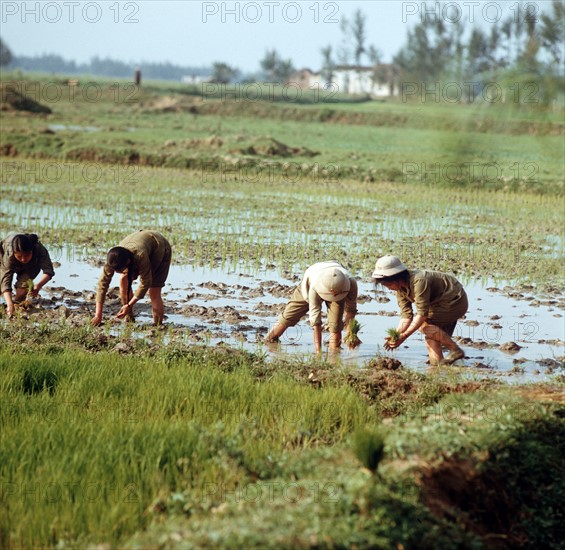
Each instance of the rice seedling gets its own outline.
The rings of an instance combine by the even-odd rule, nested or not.
[[[379,464],[382,460],[384,455],[384,436],[381,431],[365,427],[357,430],[352,436],[353,442],[353,451],[358,459],[371,473],[376,474]]]
[[[127,232],[140,227],[154,227],[167,234],[175,246],[175,261],[183,263],[236,266],[242,263],[255,269],[271,264],[282,270],[298,270],[325,257],[337,258],[353,270],[366,273],[374,262],[375,254],[363,244],[369,240],[375,249],[391,250],[413,266],[457,272],[464,276],[486,276],[511,280],[556,280],[560,266],[558,258],[564,240],[556,229],[560,222],[554,200],[549,197],[507,193],[502,201],[493,202],[491,194],[484,191],[457,189],[440,196],[422,194],[422,187],[406,184],[403,188],[403,201],[391,201],[391,184],[369,185],[363,182],[348,181],[346,190],[341,182],[328,183],[321,188],[275,178],[271,182],[260,179],[221,182],[221,174],[212,174],[202,183],[202,175],[164,168],[138,168],[134,178],[145,185],[136,187],[128,182],[114,183],[109,166],[109,175],[93,181],[80,163],[73,163],[76,180],[65,177],[44,182],[32,171],[28,177],[13,178],[5,191],[5,214],[0,221],[0,231],[6,233],[17,227],[41,233],[42,241],[81,246],[96,244],[100,250],[111,246]],[[38,188],[41,202],[18,201],[28,184]],[[326,232],[322,221],[329,218],[342,228],[339,235]],[[32,160],[40,175],[51,166],[48,161]],[[355,220],[347,214],[353,207],[356,213]],[[523,217],[515,215],[520,209],[526,211]],[[386,212],[375,219],[375,211]],[[6,168],[7,180],[12,172]]]
[[[386,330],[387,335],[387,339],[392,343],[395,343],[400,337],[400,332],[395,328],[390,328]]]
[[[344,343],[351,349],[355,349],[363,342],[359,339],[358,334],[362,326],[357,319],[351,319],[349,322],[349,329],[344,339]]]

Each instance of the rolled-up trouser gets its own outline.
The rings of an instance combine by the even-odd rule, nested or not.
[[[286,328],[296,325],[304,315],[308,312],[309,308],[308,301],[304,299],[298,286],[293,293],[290,300],[286,306],[283,312],[278,319],[278,323]],[[329,327],[330,333],[335,333],[343,331],[343,316],[345,304],[345,299],[338,301],[325,301],[327,308],[327,322]]]
[[[464,316],[468,310],[468,297],[463,289],[460,296],[456,300],[446,304],[442,303],[430,306],[430,313],[427,319],[428,324],[440,327],[444,331],[451,337],[453,334],[458,320]]]
[[[167,279],[172,257],[172,251],[170,243],[160,234],[155,234],[153,238],[159,238],[164,246],[159,247],[157,250],[157,255],[151,256],[150,261],[152,266],[156,266],[152,271],[152,279],[151,288],[163,288]]]

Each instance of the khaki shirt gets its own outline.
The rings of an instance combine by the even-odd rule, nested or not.
[[[400,308],[402,318],[413,318],[412,304],[415,304],[417,314],[422,316],[428,318],[430,314],[430,310],[435,306],[447,307],[452,303],[456,302],[463,294],[463,288],[461,284],[454,276],[436,271],[422,270],[409,270],[409,284],[408,289],[403,289],[396,292],[397,301]]]
[[[19,262],[14,256],[12,245],[12,241],[15,235],[10,235],[0,242],[0,278],[1,276],[0,288],[2,293],[12,290],[12,282],[14,274],[25,273],[37,273],[40,269],[43,273],[54,277],[54,272],[53,265],[47,250],[40,242],[36,243],[33,249],[32,259],[26,264]]]
[[[158,267],[151,264],[151,256],[157,256],[162,257],[162,253],[157,255],[157,252],[164,252],[167,245],[165,240],[160,233],[152,231],[139,231],[125,237],[118,246],[125,248],[133,254],[133,262],[128,269],[132,269],[133,280],[140,276],[140,283],[135,295],[138,299],[142,299],[152,285],[152,270]],[[105,264],[98,282],[98,287],[96,301],[99,303],[104,301],[107,292],[112,278],[115,271]]]
[[[320,272],[328,267],[335,267],[343,271],[350,279],[350,288],[346,296],[340,300],[345,302],[344,311],[353,313],[357,313],[357,309],[356,304],[358,292],[358,286],[356,281],[343,266],[337,262],[332,261],[328,262],[320,262],[311,266],[305,271],[302,282],[299,287],[304,300],[308,302],[309,306],[309,321],[312,326],[322,325],[322,305],[325,300],[321,298],[313,288],[313,284],[316,280]]]

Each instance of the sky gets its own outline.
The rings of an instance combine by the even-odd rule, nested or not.
[[[494,22],[508,16],[524,18],[524,4],[508,0],[497,1],[475,0],[439,3],[425,2],[396,0],[338,1],[315,0],[201,1],[184,0],[88,1],[70,0],[14,1],[0,0],[1,16],[0,36],[14,54],[31,56],[52,53],[77,62],[86,62],[95,56],[137,64],[142,61],[171,63],[184,66],[205,67],[215,62],[224,62],[246,73],[256,72],[266,51],[274,48],[285,59],[290,58],[296,68],[319,69],[322,62],[321,49],[329,44],[339,47],[341,40],[340,22],[361,8],[367,18],[367,45],[374,45],[381,53],[383,62],[389,62],[405,43],[407,29],[427,17],[441,17],[448,24],[459,19],[470,20],[487,30]],[[549,1],[528,2],[537,13],[547,8]]]

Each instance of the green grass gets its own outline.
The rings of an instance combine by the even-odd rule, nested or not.
[[[488,390],[490,385],[419,375],[401,369],[393,372],[347,371],[313,360],[269,363],[250,353],[187,347],[176,341],[162,347],[140,342],[131,354],[89,350],[96,331],[90,329],[81,336],[64,327],[30,327],[26,352],[23,338],[5,338],[0,354],[2,505],[0,532],[3,547],[72,547],[106,543],[112,546],[147,547],[167,539],[167,546],[187,547],[212,545],[222,547],[279,545],[309,547],[318,539],[326,544],[387,547],[398,541],[412,548],[422,536],[429,548],[453,537],[465,547],[479,547],[480,533],[474,531],[464,507],[443,515],[429,499],[428,491],[436,491],[444,468],[465,466],[486,482],[494,478],[507,487],[504,496],[516,509],[517,531],[540,543],[555,540],[558,518],[546,512],[562,498],[557,465],[563,443],[555,417],[557,407],[515,397],[511,389]],[[421,488],[414,480],[428,471],[431,480]],[[371,481],[361,466],[374,470],[379,464],[379,475]],[[320,384],[311,385],[308,374],[314,369]],[[385,428],[378,428],[385,414],[389,418]],[[482,514],[479,500],[471,514]],[[485,493],[487,505],[499,505]],[[117,339],[104,345],[111,350]],[[504,522],[492,529],[507,529]],[[553,471],[550,482],[544,472]]]
[[[199,352],[192,363],[188,356],[183,361],[151,360],[100,354],[62,353],[54,355],[2,355],[0,386],[2,397],[2,461],[3,505],[8,510],[0,530],[4,539],[29,548],[62,541],[107,540],[115,541],[144,527],[144,512],[157,495],[188,489],[192,484],[213,481],[232,487],[252,479],[268,479],[279,473],[283,452],[340,441],[356,426],[376,419],[352,389],[327,387],[323,392],[274,376],[270,380],[259,384],[245,367],[228,374]]]

